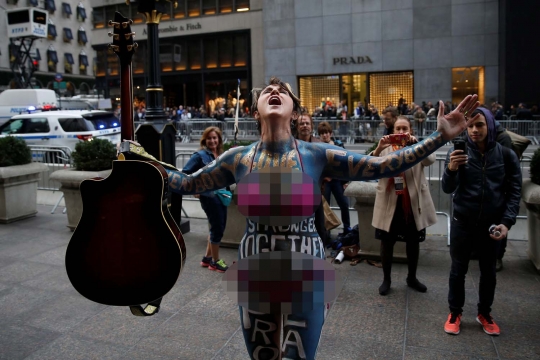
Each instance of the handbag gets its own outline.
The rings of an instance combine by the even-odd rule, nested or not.
[[[325,226],[326,230],[329,231],[341,225],[341,221],[337,216],[332,210],[327,202],[323,196],[322,198],[322,204],[324,212]]]
[[[230,203],[232,199],[232,193],[229,191],[225,189],[218,189],[220,190],[215,190],[214,193],[217,196],[224,206],[229,206]]]

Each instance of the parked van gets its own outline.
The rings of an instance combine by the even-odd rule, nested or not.
[[[28,145],[33,145],[59,147],[68,147],[72,152],[77,143],[83,141],[88,141],[97,138],[108,140],[114,144],[119,143],[121,138],[120,131],[120,120],[111,112],[95,110],[91,111],[80,111],[72,110],[70,111],[52,111],[38,112],[14,116],[4,124],[0,126],[0,137],[11,136],[16,136],[24,139]]]
[[[13,116],[26,113],[39,109],[45,110],[54,109],[58,106],[55,92],[53,90],[45,89],[9,89],[0,93],[0,125],[4,123]]]

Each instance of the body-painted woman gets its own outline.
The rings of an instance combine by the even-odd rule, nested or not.
[[[368,180],[395,176],[417,164],[464,130],[472,120],[467,118],[479,105],[476,95],[466,97],[453,112],[444,115],[442,101],[440,105],[437,130],[422,142],[383,157],[370,157],[324,143],[309,143],[294,139],[291,133],[291,124],[299,115],[300,101],[293,93],[289,85],[273,77],[268,85],[260,91],[254,91],[252,113],[260,125],[261,140],[247,147],[232,148],[206,167],[191,175],[168,169],[170,189],[181,194],[196,194],[221,188],[241,181],[246,175],[264,168],[292,168],[303,172],[316,181],[319,187],[324,177],[348,181]],[[314,359],[324,322],[325,309],[321,308],[307,313],[289,315],[285,317],[257,313],[241,308],[240,313],[247,349],[252,359]],[[295,251],[307,253],[324,260],[324,248],[314,226],[314,215],[301,222],[287,226],[266,226],[248,220],[245,235],[240,245],[240,258],[266,251]],[[282,334],[283,343],[279,343]]]

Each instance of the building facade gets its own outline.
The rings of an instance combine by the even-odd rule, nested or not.
[[[262,1],[236,0],[179,0],[175,8],[173,3],[169,3],[168,11],[160,18],[159,29],[161,82],[164,90],[164,105],[171,108],[178,105],[198,107],[204,105],[210,112],[217,106],[231,105],[240,80],[241,100],[247,98],[252,87],[264,81],[264,68],[262,34]],[[98,87],[106,90],[114,101],[120,95],[118,58],[107,50],[107,44],[111,42],[108,32],[112,31],[107,22],[114,17],[114,12],[118,11],[135,22],[131,27],[138,45],[133,57],[134,105],[144,105],[147,62],[148,64],[147,27],[144,16],[137,13],[136,3],[128,5],[121,1],[95,0],[93,4],[93,28],[92,45],[96,52],[96,79]]]
[[[91,26],[91,7],[90,0],[0,0],[0,38],[4,39],[0,48],[0,90],[17,87],[12,70],[13,64],[17,71],[30,71],[30,66],[35,68],[32,81],[33,87],[55,89],[60,95],[71,96],[77,94],[94,94],[95,77],[92,65],[95,53],[91,46],[92,37]],[[20,47],[21,39],[9,38],[7,31],[6,10],[18,9],[34,7],[45,10],[48,14],[47,37],[36,39],[30,49],[30,60],[23,63],[17,61],[23,57],[24,46]],[[29,40],[25,38],[26,43],[29,44]],[[56,75],[61,75],[61,80]]]
[[[468,0],[267,0],[263,3],[265,77],[278,76],[296,86],[304,104],[311,112],[317,106],[346,100],[350,114],[358,101],[374,104],[379,110],[390,103],[397,104],[401,96],[410,103],[435,102],[439,100],[457,102],[467,94],[478,93],[482,103],[489,103],[498,99],[498,82],[499,1]]]

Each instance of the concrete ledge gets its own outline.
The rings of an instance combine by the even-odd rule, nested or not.
[[[522,192],[522,199],[526,206],[527,210],[527,216],[528,240],[529,238],[527,253],[529,258],[533,263],[536,269],[540,271],[540,185],[532,183],[531,179],[523,179]]]

